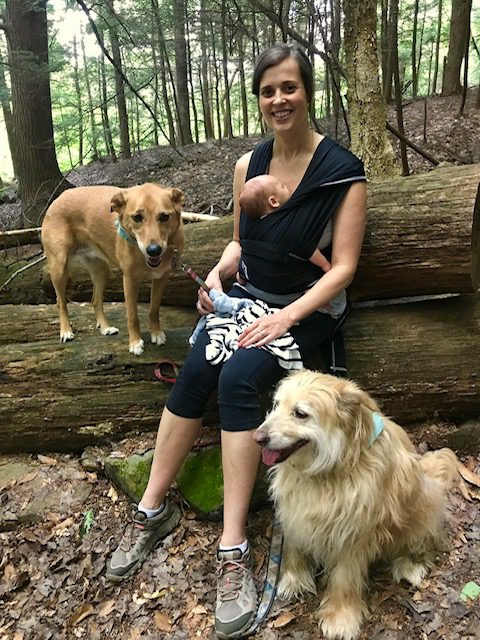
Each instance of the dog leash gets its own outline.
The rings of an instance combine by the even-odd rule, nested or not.
[[[270,543],[269,556],[264,584],[262,593],[254,620],[252,624],[248,630],[242,634],[242,637],[247,637],[255,634],[260,626],[268,615],[274,602],[276,594],[279,578],[283,546],[283,536],[281,528],[277,520],[275,518],[272,525],[272,534]]]

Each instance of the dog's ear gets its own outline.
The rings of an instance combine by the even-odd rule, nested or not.
[[[113,196],[111,200],[110,208],[111,212],[116,212],[120,214],[122,213],[125,207],[126,203],[126,196],[124,192],[120,191]]]
[[[171,188],[170,192],[170,196],[173,204],[177,212],[180,212],[182,208],[185,203],[185,198],[183,193],[180,189],[176,188]]]
[[[339,379],[338,383],[336,387],[340,395],[342,403],[347,408],[354,412],[359,409],[361,405],[362,405],[372,411],[379,411],[379,408],[377,404],[366,392],[361,389],[352,381],[343,379]]]

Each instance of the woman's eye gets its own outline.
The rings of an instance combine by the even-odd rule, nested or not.
[[[308,418],[308,414],[304,411],[300,409],[296,408],[293,412],[294,417],[298,419],[304,420],[304,419]]]
[[[296,85],[292,84],[293,85],[288,85],[285,87],[285,91],[288,93],[293,93],[296,91],[297,87]]]
[[[268,88],[262,89],[261,96],[267,98],[272,96],[273,94],[273,90]]]
[[[132,220],[136,223],[140,223],[143,221],[143,217],[141,213],[136,213],[132,216]]]
[[[169,214],[165,213],[161,213],[159,216],[159,221],[162,222],[167,222],[169,219]]]

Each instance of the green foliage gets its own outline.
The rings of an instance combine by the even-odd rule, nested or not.
[[[84,514],[84,518],[82,523],[80,527],[80,538],[82,538],[90,532],[92,528],[94,520],[94,513],[91,509]]]

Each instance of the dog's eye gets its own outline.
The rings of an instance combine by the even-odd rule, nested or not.
[[[142,214],[137,212],[132,216],[132,220],[136,223],[141,223],[143,220],[143,216]]]
[[[168,213],[167,213],[164,212],[159,215],[159,221],[162,222],[168,222],[169,218],[170,217]]]
[[[294,408],[293,414],[295,418],[303,420],[309,417],[308,415],[309,414],[304,411],[298,408],[296,408],[295,410]]]

